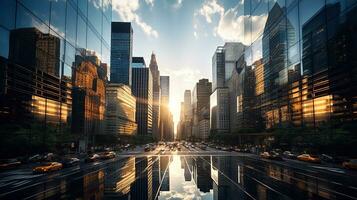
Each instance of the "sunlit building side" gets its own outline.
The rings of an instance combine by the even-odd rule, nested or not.
[[[111,134],[116,136],[120,138],[121,137],[136,135],[137,125],[135,120],[136,106],[136,98],[132,94],[131,88],[128,85],[111,83],[106,86],[106,114],[105,121],[106,125],[105,130],[105,134]]]

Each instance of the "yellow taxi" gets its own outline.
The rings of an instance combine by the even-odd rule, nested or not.
[[[320,163],[320,159],[316,156],[315,156],[308,154],[302,154],[298,156],[297,155],[297,159],[301,161],[309,162],[314,163]]]
[[[36,173],[42,173],[56,171],[62,169],[63,167],[62,163],[56,162],[48,162],[50,163],[46,163],[40,166],[33,168],[33,172]]]

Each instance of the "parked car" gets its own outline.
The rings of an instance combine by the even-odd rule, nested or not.
[[[80,160],[77,158],[73,157],[71,158],[66,158],[62,161],[63,167],[69,167],[76,166],[80,164]]]
[[[19,166],[20,164],[21,166],[21,162],[17,159],[7,159],[3,160],[0,160],[0,170],[14,169],[15,168]]]
[[[85,162],[94,162],[100,159],[100,156],[98,154],[94,154],[90,156],[89,155],[86,159],[85,157]]]
[[[357,170],[357,159],[351,159],[351,160],[343,162],[342,165],[344,168]]]
[[[319,158],[316,156],[308,154],[302,154],[298,156],[297,155],[297,159],[301,161],[309,162],[314,163],[319,163],[321,162]]]
[[[49,162],[44,164],[33,168],[33,172],[36,173],[43,173],[55,171],[62,169],[63,167],[62,163],[56,162]]]
[[[284,151],[283,154],[284,157],[290,159],[296,159],[297,157],[297,155],[289,151]]]

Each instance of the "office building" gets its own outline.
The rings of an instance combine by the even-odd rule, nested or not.
[[[167,141],[172,141],[174,138],[174,134],[172,126],[172,115],[169,108],[170,90],[170,77],[168,76],[160,76],[161,97],[160,113],[161,119],[160,121],[161,139]]]
[[[160,77],[160,71],[158,70],[158,66],[156,58],[156,55],[152,52],[149,67],[152,73],[153,79],[153,135],[156,140],[160,140],[161,139],[160,128],[159,130],[160,125],[160,121],[161,119],[160,114],[161,96]]]
[[[138,135],[152,136],[152,116],[153,90],[153,86],[152,75],[150,69],[145,67],[141,68],[132,68],[133,79],[132,80],[132,92],[136,99],[136,112],[135,116],[137,125],[138,125],[137,132]]]
[[[209,79],[201,79],[196,83],[194,88],[192,92],[192,116],[193,114],[192,123],[192,133],[195,137],[196,138],[203,139],[207,139],[208,137],[208,133],[205,125],[208,123],[204,122],[205,121],[209,120],[209,119],[210,97],[212,89],[212,83],[207,80]],[[203,121],[202,123],[200,122]]]
[[[112,30],[111,33],[111,65],[110,78],[110,82],[115,83],[122,83],[130,86],[132,82],[132,62],[133,40],[133,32],[132,27],[130,22],[112,22],[111,25]]]
[[[132,95],[131,88],[128,86],[123,84],[109,83],[106,88],[106,108],[105,121],[106,125],[105,130],[105,134],[111,134],[116,136],[121,139],[123,139],[127,136],[131,136],[136,135],[137,125],[135,120],[136,106],[136,98]]]
[[[38,133],[43,134],[49,134],[41,142],[44,149],[49,144],[55,144],[59,143],[63,146],[77,150],[78,142],[73,140],[59,141],[60,134],[69,134],[72,122],[72,91],[74,66],[76,54],[80,54],[79,49],[91,49],[100,59],[99,66],[105,67],[103,63],[109,63],[110,35],[111,29],[110,25],[112,13],[111,1],[99,4],[93,1],[85,0],[80,3],[73,1],[32,1],[26,0],[14,1],[1,1],[0,6],[1,19],[0,26],[1,43],[0,48],[0,113],[1,123],[10,126],[15,125],[15,128],[9,128],[1,135],[11,140],[11,137],[17,137],[15,133],[19,127],[29,131],[22,132],[34,135]],[[21,144],[16,144],[16,150],[8,148],[0,151],[2,153],[22,154],[30,150],[24,147],[33,146],[37,141],[33,140],[25,145]],[[32,148],[33,152],[39,149]],[[5,147],[2,143],[0,146]],[[102,100],[96,102],[101,103]]]

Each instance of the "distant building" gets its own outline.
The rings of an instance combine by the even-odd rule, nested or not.
[[[110,78],[110,82],[115,83],[122,83],[130,86],[132,82],[132,55],[133,47],[132,49],[133,43],[133,32],[132,27],[130,22],[112,22],[111,27],[112,27],[111,42],[111,61]]]
[[[135,113],[136,120],[135,120],[138,126],[137,133],[139,135],[145,135],[152,136],[152,111],[153,95],[152,90],[153,92],[153,86],[152,75],[150,69],[145,67],[146,68],[133,68],[132,71],[133,76],[132,83],[132,92],[136,99],[136,115]]]
[[[210,129],[211,133],[228,133],[230,128],[229,123],[229,91],[227,87],[223,88],[218,88],[211,94],[210,99]]]
[[[105,131],[106,134],[112,134],[118,136],[118,137],[123,136],[127,136],[136,135],[137,125],[135,120],[136,106],[136,98],[132,95],[131,88],[128,86],[123,84],[109,83],[106,88],[106,114],[105,120],[106,124]]]
[[[192,129],[193,134],[196,138],[203,139],[207,139],[208,137],[209,129],[207,133],[206,130],[206,123],[205,122],[209,121],[209,117],[210,97],[212,89],[212,83],[207,80],[209,79],[201,79],[195,86],[192,93],[192,112],[193,116],[192,123],[193,128]],[[200,122],[203,121],[202,123]]]
[[[142,57],[132,57],[132,68],[146,68],[146,64],[144,58]]]
[[[160,114],[161,118],[160,123],[161,135],[161,139],[167,141],[172,141],[174,138],[174,134],[172,124],[172,118],[169,107],[170,91],[170,77],[168,76],[160,76],[161,97],[161,107]]]

